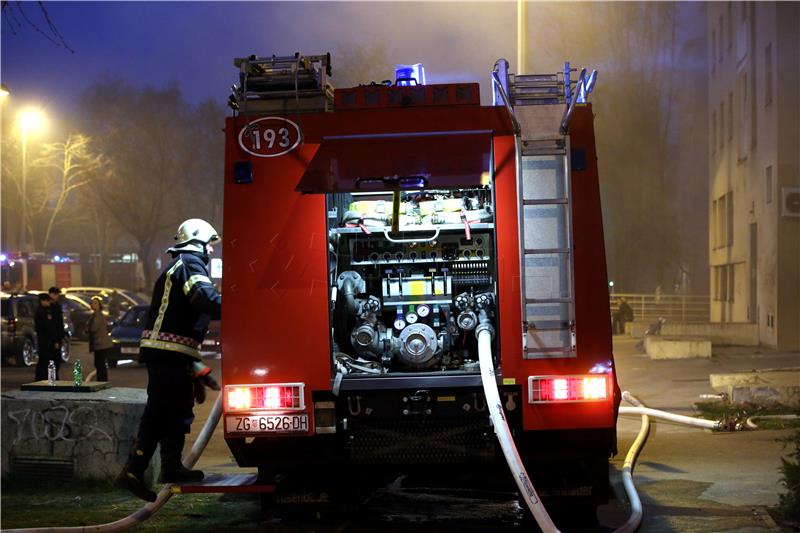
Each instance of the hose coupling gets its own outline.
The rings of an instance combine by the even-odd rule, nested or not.
[[[490,321],[486,320],[480,323],[476,328],[475,333],[476,337],[480,336],[483,331],[488,331],[493,341],[495,334],[495,330],[493,326]]]

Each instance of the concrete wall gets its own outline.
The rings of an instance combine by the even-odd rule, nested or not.
[[[39,475],[37,464],[41,464],[42,475],[47,476],[48,461],[57,460],[60,469],[71,469],[73,479],[98,479],[111,480],[118,474],[127,459],[128,452],[136,434],[146,401],[146,391],[142,389],[124,388],[112,388],[92,393],[17,391],[3,393],[1,407],[2,439],[2,478],[15,477],[15,465],[26,463],[26,475]],[[160,462],[157,453],[154,459],[154,468],[159,468]]]
[[[706,339],[717,345],[732,345],[755,346],[759,345],[758,324],[742,323],[707,323],[703,324],[683,323],[667,323],[662,326],[662,336],[685,337],[692,337]]]

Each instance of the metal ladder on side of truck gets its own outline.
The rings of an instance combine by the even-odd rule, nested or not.
[[[517,133],[518,204],[519,218],[524,359],[576,357],[574,278],[574,263],[572,251],[572,216],[570,150],[566,128],[575,102],[584,99],[588,91],[584,70],[573,88],[569,63],[565,64],[564,72],[552,74],[515,75],[508,72],[508,62],[500,59],[494,69],[494,104],[506,105],[514,120]]]

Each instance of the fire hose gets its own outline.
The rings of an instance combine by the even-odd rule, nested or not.
[[[34,533],[68,532],[73,533],[112,533],[126,530],[147,520],[161,508],[169,499],[172,495],[172,484],[165,484],[159,492],[156,501],[145,505],[135,512],[119,520],[105,524],[71,527],[48,527],[1,530],[5,533],[15,533],[19,532]],[[183,464],[188,468],[192,468],[207,445],[220,419],[222,410],[222,394],[219,394],[201,431],[188,454],[183,458]]]
[[[522,462],[507,423],[498,391],[491,346],[494,330],[489,321],[482,321],[476,329],[482,382],[487,404],[498,441],[519,490],[528,508],[539,526],[544,533],[555,533],[559,532],[538,496],[531,479]],[[634,407],[619,407],[619,415],[640,415],[642,420],[640,429],[625,458],[622,474],[623,485],[631,506],[631,513],[628,520],[614,533],[627,533],[636,531],[640,526],[642,518],[642,505],[634,484],[632,475],[636,460],[649,435],[650,417],[661,419],[671,422],[718,431],[729,429],[723,421],[716,421],[680,415],[646,407],[626,390],[621,397]],[[737,425],[734,429],[744,429],[743,425]]]

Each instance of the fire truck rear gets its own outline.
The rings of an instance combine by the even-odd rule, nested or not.
[[[297,56],[235,59],[240,78],[229,101],[234,113],[226,122],[222,368],[225,439],[240,466],[258,467],[259,483],[283,490],[279,480],[299,479],[327,494],[352,494],[374,477],[419,469],[507,473],[486,403],[480,369],[479,331],[491,333],[490,356],[504,414],[525,467],[546,505],[592,508],[608,498],[608,459],[616,450],[615,420],[619,399],[612,352],[607,283],[592,111],[586,99],[595,78],[568,68],[553,75],[513,75],[501,59],[490,74],[496,105],[481,107],[478,83],[427,84],[418,64],[399,69],[397,82],[332,90],[330,56]]]

